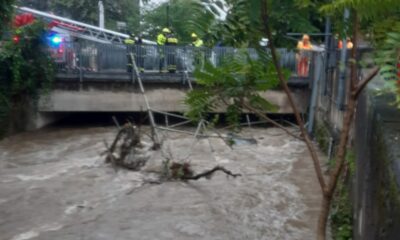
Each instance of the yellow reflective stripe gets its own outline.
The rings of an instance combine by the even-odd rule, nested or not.
[[[134,40],[130,39],[125,39],[124,42],[126,44],[133,44],[136,42]]]
[[[194,43],[193,41],[193,45],[196,47],[200,47],[203,46],[203,41],[200,39],[196,40]]]
[[[167,41],[169,43],[178,43],[178,39],[176,38],[168,38]]]

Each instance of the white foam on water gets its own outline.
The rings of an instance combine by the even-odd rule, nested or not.
[[[22,233],[16,236],[15,236],[10,240],[26,240],[34,238],[39,236],[40,234],[38,232],[34,231],[27,231],[29,232]]]
[[[57,223],[53,223],[51,224],[45,224],[38,228],[32,229],[31,230],[17,235],[12,238],[11,240],[28,240],[34,238],[39,237],[41,233],[51,231],[55,231],[59,230],[64,226]]]

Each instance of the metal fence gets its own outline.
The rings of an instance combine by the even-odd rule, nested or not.
[[[57,73],[104,73],[125,73],[130,72],[130,65],[129,54],[132,53],[135,57],[136,65],[144,72],[181,72],[186,71],[190,73],[198,66],[202,66],[207,61],[211,62],[214,66],[219,66],[226,57],[234,55],[244,51],[248,53],[251,58],[257,59],[258,55],[256,49],[237,49],[230,47],[198,48],[187,46],[168,46],[146,45],[137,45],[129,46],[116,44],[86,43],[65,43],[62,56],[57,62]],[[281,66],[291,71],[294,76],[298,75],[298,66],[299,62],[296,58],[296,52],[285,49],[279,49],[280,62]],[[308,69],[312,63],[312,53],[303,52],[301,56],[307,56],[306,64]],[[306,75],[301,77],[307,77],[309,70]]]

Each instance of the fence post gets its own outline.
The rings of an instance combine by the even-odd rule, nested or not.
[[[83,77],[82,60],[82,56],[81,45],[79,44],[77,44],[78,54],[77,53],[79,68],[79,83],[81,89],[83,81]]]

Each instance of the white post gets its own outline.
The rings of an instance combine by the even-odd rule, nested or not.
[[[104,8],[103,3],[102,1],[98,1],[99,15],[99,26],[100,28],[104,28]]]

